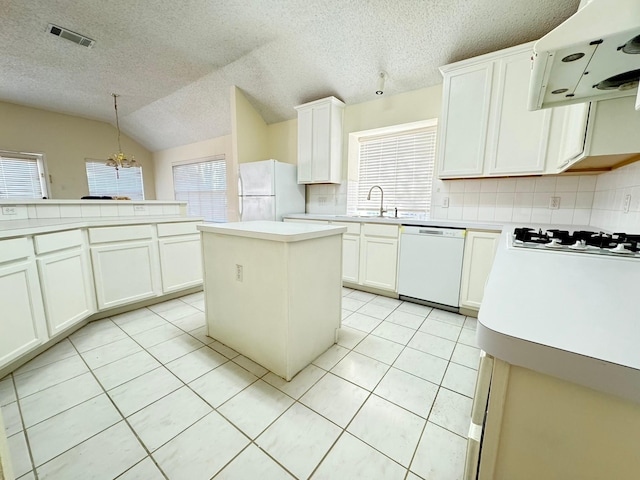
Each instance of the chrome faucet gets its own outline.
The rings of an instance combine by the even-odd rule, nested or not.
[[[378,188],[380,190],[381,194],[381,200],[379,212],[379,216],[383,218],[383,214],[387,211],[383,208],[383,203],[384,193],[382,188],[378,185],[373,185],[375,186],[372,186],[368,193],[367,200],[371,200],[371,193],[374,188]]]

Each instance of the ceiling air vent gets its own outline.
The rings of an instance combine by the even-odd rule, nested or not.
[[[69,30],[62,27],[57,26],[53,24],[49,24],[47,28],[47,32],[60,37],[68,40],[85,47],[91,48],[95,43],[95,41],[89,38],[75,32]]]

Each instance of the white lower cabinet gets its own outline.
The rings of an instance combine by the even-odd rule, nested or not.
[[[158,242],[160,259],[160,267],[163,293],[168,293],[199,285],[203,282],[201,238],[196,226],[199,222],[185,222],[172,224],[159,224],[157,228],[159,238]]]
[[[96,312],[95,299],[88,258],[86,243],[80,230],[72,230],[63,232],[40,235],[34,237],[35,250],[38,254],[37,262],[49,336],[53,336]]]
[[[462,272],[460,303],[461,307],[467,308],[475,310],[479,310],[483,296],[486,282],[493,263],[500,236],[498,232],[479,231],[467,230],[465,242]]]
[[[397,291],[398,238],[399,227],[395,225],[363,224],[362,229],[360,263],[360,284],[367,286],[385,290]]]
[[[86,254],[80,249],[73,250],[50,254],[37,259],[49,334],[52,336],[89,316],[95,312],[95,303],[92,288],[92,283],[87,263]]]
[[[91,244],[91,255],[98,307],[100,309],[109,308],[157,296],[161,293],[161,286],[157,246],[152,227],[148,225],[126,227],[108,227],[89,229],[89,235]]]
[[[1,322],[0,345],[0,368],[15,359],[33,349],[47,340],[44,311],[32,245],[26,237],[0,241],[0,316]]]
[[[347,231],[343,235],[342,241],[343,247],[342,270],[342,275],[343,281],[353,283],[359,283],[360,275],[359,267],[360,267],[361,224],[354,222],[331,222],[331,225],[347,227]]]

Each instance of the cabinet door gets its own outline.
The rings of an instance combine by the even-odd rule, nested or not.
[[[361,266],[361,283],[364,285],[392,291],[396,291],[397,287],[397,279],[398,243],[397,239],[368,236],[362,236],[362,243]]]
[[[360,246],[360,235],[355,235],[343,234],[343,248],[342,271],[342,275],[343,281],[354,283],[358,284],[359,280]]]
[[[103,309],[125,304],[144,299],[154,297],[160,293],[160,287],[157,252],[152,241],[139,241],[96,246],[91,246],[91,253],[98,308]]]
[[[312,181],[317,183],[330,181],[331,169],[331,104],[319,105],[313,108],[313,112],[312,165]]]
[[[298,161],[297,165],[298,179],[298,183],[310,183],[312,180],[312,160],[313,138],[313,113],[311,109],[307,109],[298,111]]]
[[[74,250],[43,256],[37,260],[49,334],[51,336],[91,315],[95,311],[93,294],[88,262],[82,249],[72,249]]]
[[[544,170],[551,113],[550,109],[531,112],[527,110],[527,101],[530,72],[530,53],[527,51],[507,56],[498,61],[498,70],[496,103],[490,130],[492,134],[486,158],[489,175],[540,173]]]
[[[35,262],[30,260],[6,265],[0,268],[0,332],[0,368],[46,341],[45,319]]]
[[[460,306],[479,310],[483,296],[485,285],[492,266],[500,237],[500,233],[467,231],[465,242],[462,272]]]
[[[451,178],[481,176],[483,169],[490,106],[493,69],[493,61],[445,73],[444,79],[442,117],[439,144],[439,178]]]
[[[160,263],[163,293],[167,293],[191,287],[201,285],[203,281],[202,268],[202,255],[200,238],[200,234],[161,238],[159,242]]]
[[[563,116],[563,120],[559,150],[557,162],[557,166],[560,170],[564,170],[569,167],[575,162],[582,158],[585,148],[585,144],[587,129],[587,125],[591,103],[583,103],[581,104],[570,105],[554,109],[554,114],[558,111],[562,111]]]

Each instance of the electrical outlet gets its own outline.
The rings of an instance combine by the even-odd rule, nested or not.
[[[146,206],[144,205],[134,205],[134,211],[142,212],[146,211]]]
[[[15,215],[17,214],[17,210],[16,207],[15,207],[6,206],[2,207],[2,214],[5,215]]]
[[[236,281],[241,282],[243,282],[243,266],[238,264],[236,264]]]
[[[550,197],[549,205],[549,209],[559,209],[561,197],[555,196],[551,196],[553,197]]]
[[[327,201],[327,197],[323,196],[319,196],[321,197],[318,197],[318,201],[320,205],[325,205]]]
[[[631,194],[627,194],[624,199],[624,204],[623,211],[624,213],[628,213],[630,208],[631,198]]]
[[[448,208],[449,206],[449,197],[443,197],[442,200],[442,208]]]

